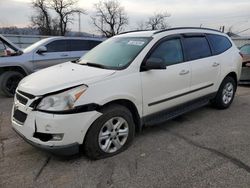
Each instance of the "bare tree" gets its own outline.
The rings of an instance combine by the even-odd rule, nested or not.
[[[124,9],[117,0],[107,0],[105,1],[99,1],[99,3],[95,4],[94,5],[96,11],[95,15],[92,19],[94,25],[103,35],[107,37],[111,37],[115,35],[120,33],[128,23],[128,18],[126,13]]]
[[[48,5],[46,1],[47,0],[34,0],[32,3],[32,5],[37,12],[36,15],[32,16],[31,19],[32,25],[33,27],[37,27],[40,33],[41,34],[46,35],[50,35],[52,34],[51,17],[48,11]]]
[[[50,5],[53,10],[58,14],[58,23],[60,31],[60,35],[64,36],[66,33],[68,29],[68,24],[73,22],[73,15],[76,13],[85,13],[85,11],[76,7],[76,2],[77,4],[78,0],[51,0],[51,1]]]
[[[167,22],[167,18],[171,16],[170,14],[165,11],[166,12],[161,12],[155,13],[146,20],[148,21],[141,21],[137,23],[137,29],[142,30],[153,30],[166,29],[170,27],[168,23]]]

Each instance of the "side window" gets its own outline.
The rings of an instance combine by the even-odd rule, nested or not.
[[[211,52],[207,39],[204,37],[186,37],[188,38],[184,38],[185,52],[186,52],[187,60],[189,61],[198,59],[203,58],[210,56],[211,56]]]
[[[216,55],[217,55],[224,52],[230,48],[231,48],[232,45],[228,38],[227,38],[224,36],[217,35],[213,34],[208,34],[207,36],[209,41],[210,41],[212,48],[213,54]]]
[[[83,51],[88,50],[90,49],[88,40],[70,40],[70,51]]]
[[[250,45],[246,45],[242,47],[241,46],[240,50],[242,54],[250,55]]]
[[[46,45],[47,49],[47,51],[48,53],[53,52],[63,52],[68,51],[67,46],[67,41],[65,40],[56,40],[58,41],[54,41],[50,43],[49,43]]]
[[[100,44],[102,41],[89,40],[91,41],[89,41],[90,49],[91,49]]]
[[[153,52],[150,56],[149,58],[159,58],[163,60],[165,62],[166,66],[171,65],[178,63],[183,62],[183,56],[181,43],[180,39],[172,39],[165,41],[160,44]]]

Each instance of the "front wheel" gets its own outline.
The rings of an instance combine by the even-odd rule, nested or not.
[[[85,150],[85,154],[92,159],[99,159],[112,156],[121,152],[128,148],[134,137],[135,131],[135,126],[131,112],[125,107],[120,105],[111,105],[103,110],[103,115],[98,118],[91,126],[85,138],[84,146]]]
[[[18,72],[14,71],[6,71],[8,72],[4,72],[0,77],[0,89],[2,93],[3,94],[8,97],[13,97],[15,93],[16,87],[17,89],[18,84],[24,76],[24,75]]]
[[[233,101],[235,94],[237,85],[234,79],[233,78],[228,76],[228,77],[225,78],[221,84],[219,89],[216,95],[216,96],[211,102],[213,105],[214,106],[219,109],[225,109],[229,107]]]

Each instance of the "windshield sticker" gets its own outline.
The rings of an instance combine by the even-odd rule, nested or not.
[[[130,41],[126,44],[131,45],[140,46],[144,45],[145,42],[143,41]]]

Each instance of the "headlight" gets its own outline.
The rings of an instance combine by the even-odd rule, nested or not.
[[[38,106],[37,105],[37,109],[41,110],[50,111],[63,111],[73,109],[74,107],[75,102],[79,99],[81,95],[83,95],[87,88],[87,86],[84,85],[71,89],[68,90],[58,94],[48,96],[42,99]]]

